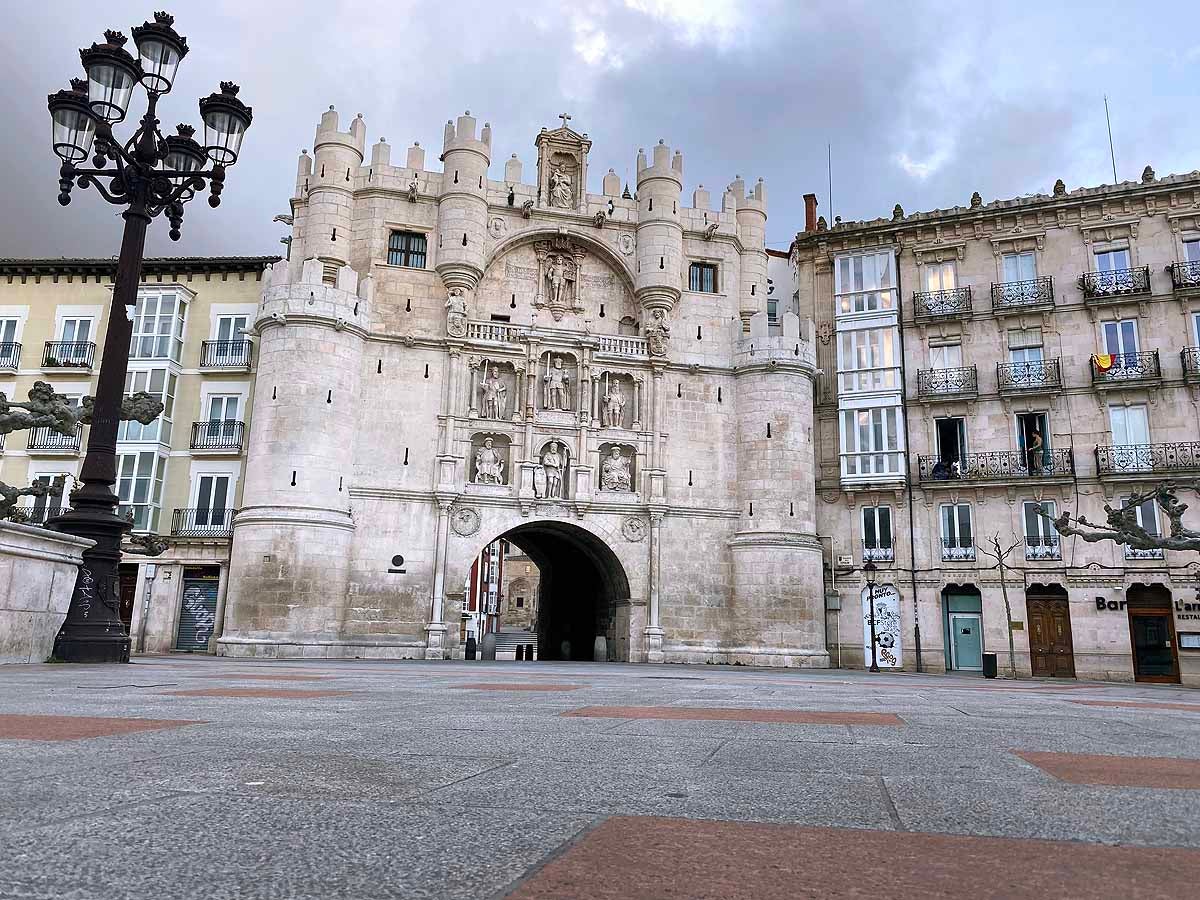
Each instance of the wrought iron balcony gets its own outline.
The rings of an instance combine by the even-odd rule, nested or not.
[[[45,342],[42,364],[42,368],[92,368],[95,352],[95,342]]]
[[[1140,445],[1100,445],[1095,448],[1098,474],[1105,475],[1136,473],[1200,472],[1200,441]]]
[[[47,498],[38,498],[40,500],[23,504],[18,504],[15,508],[11,521],[21,524],[37,526],[44,526],[48,520],[69,510],[70,507],[62,503],[62,498],[49,498],[51,502],[47,502]]]
[[[1144,296],[1151,292],[1149,266],[1143,266],[1138,268],[1113,270],[1100,272],[1090,272],[1082,275],[1079,282],[1083,292],[1085,301],[1107,301]]]
[[[914,314],[917,319],[950,318],[970,315],[972,307],[972,294],[970,285],[958,288],[938,291],[916,292],[913,295]]]
[[[212,420],[192,422],[190,447],[194,451],[224,451],[238,453],[242,450],[245,426],[243,422],[235,420]]]
[[[894,562],[895,558],[894,547],[864,547],[862,553],[862,559],[864,563],[868,561],[877,562]]]
[[[1158,350],[1140,352],[1115,354],[1111,356],[1111,365],[1106,369],[1100,366],[1097,356],[1093,356],[1090,361],[1093,384],[1097,386],[1120,385],[1131,382],[1139,382],[1156,381],[1161,379],[1161,368]]]
[[[75,431],[72,435],[64,435],[47,427],[40,427],[29,430],[27,448],[31,452],[48,452],[68,454],[78,453],[81,445],[82,425],[77,425]]]
[[[1043,276],[1030,280],[996,283],[992,283],[991,288],[992,307],[994,311],[1005,311],[1052,306],[1054,301],[1053,280],[1051,276]]]
[[[1162,560],[1166,557],[1163,548],[1154,548],[1146,549],[1136,548],[1125,545],[1124,550],[1124,555],[1126,560]]]
[[[252,356],[252,344],[249,340],[242,339],[226,341],[202,341],[200,364],[200,369],[250,369]]]
[[[974,561],[976,557],[976,551],[973,544],[966,544],[960,539],[942,539],[942,561]]]
[[[1175,290],[1180,291],[1187,291],[1200,290],[1200,259],[1190,261],[1176,262],[1171,265],[1172,283]]]
[[[938,456],[918,456],[918,479],[920,483],[979,481],[1011,481],[1072,476],[1074,470],[1072,449],[1064,448],[1029,452],[1013,451],[999,451],[965,455],[953,460],[944,460]]]
[[[1183,373],[1186,380],[1200,380],[1200,348],[1196,347],[1190,347],[1181,350],[1180,354]]]
[[[977,368],[972,366],[958,368],[919,370],[918,375],[918,397],[923,400],[931,399],[976,396],[978,391]]]
[[[203,508],[175,509],[172,514],[171,535],[179,537],[200,537],[217,538],[230,537],[232,533],[232,520],[237,510],[226,508]]]
[[[1062,559],[1060,539],[1056,536],[1051,537],[1027,537],[1025,543],[1025,559],[1029,561],[1058,560]]]
[[[15,342],[0,342],[0,370],[13,371],[18,370],[21,353],[22,344]]]
[[[1060,359],[1050,359],[1012,363],[997,363],[997,377],[998,389],[1001,394],[1009,394],[1056,391],[1061,390],[1062,384]]]

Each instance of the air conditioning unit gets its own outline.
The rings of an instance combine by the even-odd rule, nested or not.
[[[853,556],[849,554],[837,555],[837,561],[836,563],[838,567],[853,567],[854,561]]]

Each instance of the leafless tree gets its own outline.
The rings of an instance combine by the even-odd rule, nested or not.
[[[988,550],[981,546],[976,545],[979,552],[994,559],[999,570],[1002,592],[1006,614],[1006,623],[1009,647],[1009,667],[1010,675],[1014,680],[1018,677],[1015,663],[1015,647],[1011,607],[1007,590],[1006,574],[1007,560],[1012,551],[1019,545],[1020,541],[1015,542],[1007,547],[1001,547],[998,534],[993,536],[991,540],[992,550]]]

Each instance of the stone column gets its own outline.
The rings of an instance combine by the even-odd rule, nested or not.
[[[514,366],[514,393],[512,415],[512,422],[518,422],[521,420],[524,408],[524,401],[526,369],[524,366]]]
[[[444,640],[447,627],[443,619],[446,553],[448,541],[451,501],[447,499],[438,499],[438,523],[436,541],[434,568],[434,582],[430,621],[426,628],[427,641],[425,655],[426,659],[444,659]]]
[[[652,442],[651,469],[661,469],[660,443],[661,439],[660,435],[661,429],[660,413],[662,402],[663,378],[664,372],[662,366],[654,366],[650,402]]]
[[[579,402],[578,407],[581,422],[586,423],[593,418],[592,407],[590,364],[587,358],[586,348],[581,354],[581,372],[578,387]]]
[[[454,423],[451,417],[456,416],[460,401],[459,374],[459,368],[462,355],[460,348],[452,347],[448,352],[449,369],[446,388],[447,394],[443,404],[443,408],[446,417],[442,421],[442,455],[450,454],[453,443]]]
[[[648,614],[648,623],[644,631],[646,639],[647,662],[655,663],[663,661],[662,641],[663,630],[660,624],[661,545],[660,527],[662,516],[662,512],[650,512],[649,557],[650,576],[649,578],[650,592]]]
[[[478,369],[481,364],[480,358],[473,356],[469,358],[468,365],[470,372],[470,395],[468,399],[468,415],[472,418],[478,417],[478,409],[477,404],[478,396],[477,375]]]
[[[600,427],[600,416],[603,412],[601,392],[602,378],[602,374],[597,374],[592,376],[592,381],[591,390],[593,398],[593,408],[591,421],[591,425],[594,429]]]
[[[219,568],[219,580],[213,631],[208,643],[208,653],[216,654],[217,642],[224,632],[224,618],[229,578],[229,564],[221,564]],[[139,598],[135,598],[135,611],[137,608]],[[138,584],[140,587],[143,583],[139,577]],[[139,576],[143,570],[139,567]],[[131,632],[133,631],[131,622]]]
[[[631,428],[636,431],[641,430],[641,392],[643,380],[640,376],[635,376],[633,380],[633,396],[632,400],[633,404],[633,419]]]

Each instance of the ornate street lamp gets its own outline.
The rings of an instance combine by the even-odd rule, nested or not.
[[[868,588],[869,610],[868,616],[870,629],[871,659],[869,671],[879,673],[877,661],[877,637],[874,599],[877,573],[877,567],[873,561],[868,560],[864,565],[862,570],[866,579]]]
[[[71,495],[71,509],[46,523],[57,530],[97,541],[95,546],[84,553],[67,617],[56,639],[54,655],[59,660],[81,662],[128,662],[130,643],[119,615],[118,567],[123,534],[132,527],[117,511],[120,502],[112,490],[116,482],[116,439],[125,385],[133,315],[141,275],[147,226],[158,214],[166,213],[172,241],[179,239],[185,204],[208,184],[212,208],[219,205],[227,167],[236,161],[241,140],[252,119],[252,110],[237,98],[237,85],[222,82],[220,92],[200,101],[206,147],[195,142],[191,126],[179,126],[177,135],[163,137],[156,114],[157,101],[172,88],[179,64],[188,51],[186,40],[175,32],[173,16],[156,11],[153,21],[132,29],[137,59],[125,49],[126,39],[120,32],[105,31],[105,42],[79,52],[87,77],[48,97],[54,152],[61,159],[59,204],[69,205],[73,186],[92,187],[108,202],[123,207],[125,224],[91,420],[91,432],[81,472],[82,486]],[[110,129],[125,119],[136,85],[147,91],[147,109],[133,135],[121,144]],[[93,168],[79,168],[91,155]]]

